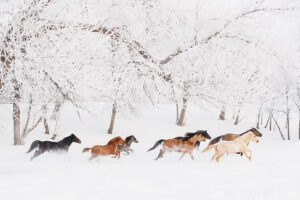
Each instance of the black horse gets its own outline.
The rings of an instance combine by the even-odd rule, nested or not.
[[[189,132],[187,134],[186,132],[184,136],[180,136],[173,138],[173,139],[185,141],[189,140],[190,138],[197,134],[199,135],[200,134],[207,139],[211,140],[211,137],[207,132],[206,130],[199,130],[193,133]],[[153,147],[148,150],[149,151],[150,151],[156,148],[162,141],[163,140],[160,140],[156,142]],[[201,141],[197,141],[194,145],[194,149],[195,147],[198,151],[199,150],[200,142]]]
[[[81,142],[79,138],[78,138],[73,134],[69,135],[71,136],[66,137],[60,141],[56,142],[48,141],[41,141],[37,140],[33,141],[27,153],[29,153],[33,150],[37,148],[38,148],[35,152],[31,159],[32,160],[36,157],[45,152],[57,151],[68,152],[70,145],[74,142],[78,143],[80,144]]]
[[[126,154],[124,155],[129,155],[130,153],[128,152],[132,152],[133,154],[133,150],[130,147],[132,143],[133,142],[138,143],[138,141],[135,137],[135,136],[132,135],[125,138],[125,144],[123,145],[118,145],[117,147],[120,152],[124,151]]]

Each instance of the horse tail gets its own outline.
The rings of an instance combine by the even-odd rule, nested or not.
[[[82,153],[87,152],[92,148],[84,148],[82,152]]]
[[[146,152],[148,152],[154,149],[158,146],[163,142],[166,140],[162,139],[158,141],[157,141],[152,148],[151,148]]]
[[[38,147],[41,141],[37,140],[36,140],[34,141],[33,141],[29,149],[26,153],[29,153],[33,150]]]

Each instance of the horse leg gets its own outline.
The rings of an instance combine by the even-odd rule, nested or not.
[[[161,149],[159,154],[155,160],[159,160],[157,159],[162,158],[166,151],[165,149]]]
[[[251,161],[251,157],[248,156],[246,152],[248,150],[246,150],[242,152],[246,157],[246,159],[247,157],[249,161]]]
[[[181,157],[178,159],[180,160],[184,157],[186,153],[182,153]]]
[[[193,161],[194,159],[192,152],[190,152],[189,154],[191,157]]]
[[[32,161],[32,160],[46,151],[40,149],[38,150],[36,150],[34,154],[31,158],[30,160]]]
[[[96,158],[98,156],[94,154],[91,154],[93,155],[89,158],[89,162],[90,161]]]
[[[219,162],[219,159],[225,154],[221,154],[216,157],[216,162]]]
[[[218,153],[217,149],[215,149],[215,152],[212,158],[210,159],[213,160],[217,157]]]

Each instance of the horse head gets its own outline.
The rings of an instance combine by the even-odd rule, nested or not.
[[[253,128],[249,130],[251,131],[256,135],[254,136],[262,137],[262,135],[256,128]]]
[[[125,138],[125,142],[126,144],[128,143],[135,142],[133,143],[138,143],[138,141],[135,137],[134,135],[131,135]]]
[[[249,132],[249,138],[250,140],[258,143],[259,141],[257,137],[256,137],[254,132],[250,131],[252,132]]]
[[[206,138],[200,133],[196,134],[193,136],[196,137],[197,141],[206,141]]]
[[[79,143],[80,145],[81,141],[76,135],[72,133],[70,136],[73,142]]]
[[[207,130],[199,130],[195,133],[199,133],[202,134],[205,138],[210,140],[211,138],[212,137],[208,134]]]

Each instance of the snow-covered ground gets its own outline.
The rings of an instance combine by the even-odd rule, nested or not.
[[[158,155],[159,147],[150,153],[145,151],[161,138],[169,138],[182,135],[186,132],[201,129],[207,130],[212,137],[229,132],[239,133],[251,127],[251,122],[246,120],[239,126],[234,126],[230,120],[224,122],[217,120],[217,114],[201,110],[197,107],[188,106],[187,125],[181,128],[174,124],[175,112],[175,106],[150,107],[142,109],[135,116],[127,117],[117,117],[113,136],[106,133],[110,113],[102,113],[102,104],[93,104],[90,108],[95,115],[83,114],[81,122],[70,107],[66,107],[63,111],[62,121],[58,140],[73,132],[82,140],[81,144],[73,143],[67,155],[46,154],[42,155],[32,162],[28,161],[31,156],[25,153],[32,141],[36,139],[44,140],[48,138],[41,133],[43,129],[40,128],[31,133],[24,146],[12,146],[12,124],[10,110],[11,108],[5,105],[0,106],[1,113],[0,138],[0,200],[14,199],[31,200],[63,200],[74,199],[78,200],[121,199],[228,199],[241,199],[300,200],[300,193],[298,183],[300,176],[300,143],[296,141],[282,141],[277,133],[272,133],[262,129],[263,136],[258,143],[251,143],[250,147],[253,151],[253,159],[250,163],[246,158],[235,155],[224,156],[219,163],[210,161],[213,151],[202,154],[198,151],[194,151],[195,162],[188,155],[179,161],[180,153],[168,153],[158,161],[153,160]],[[118,135],[125,137],[132,134],[139,140],[138,144],[133,143],[134,154],[127,156],[123,156],[118,160],[107,157],[101,157],[96,161],[88,162],[89,154],[81,154],[82,149],[97,144],[105,144],[109,139]],[[208,142],[201,143],[200,149],[204,148]]]

